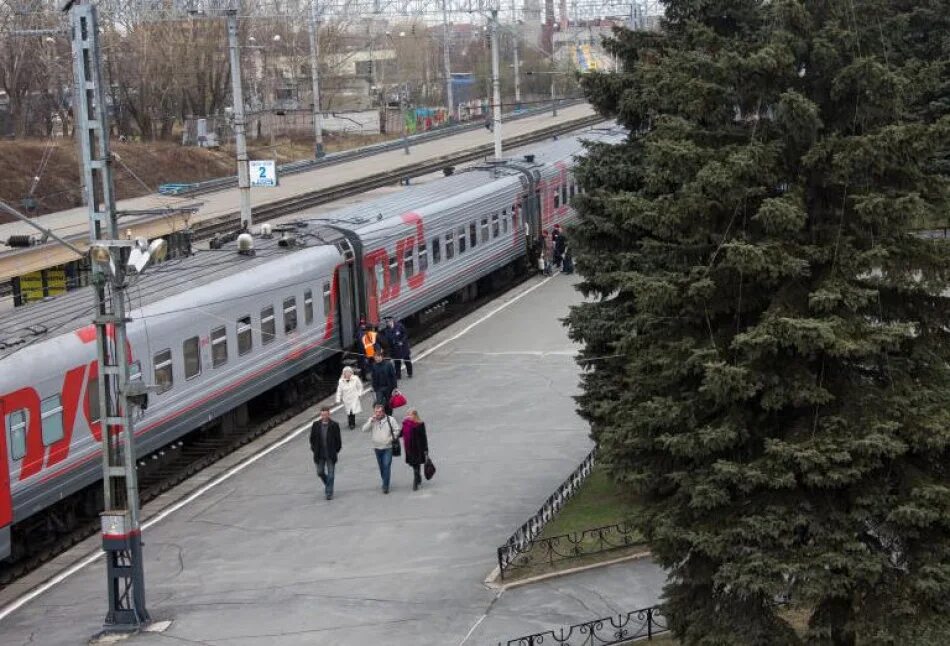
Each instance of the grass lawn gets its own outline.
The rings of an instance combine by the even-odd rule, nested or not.
[[[631,493],[621,491],[616,484],[600,467],[595,465],[591,474],[578,493],[568,501],[560,513],[545,526],[539,538],[546,538],[614,524],[634,517],[639,512],[639,504],[636,496]]]
[[[639,511],[639,502],[633,494],[621,491],[602,469],[596,466],[578,493],[566,503],[558,515],[544,527],[537,541],[573,534],[573,540],[561,539],[548,550],[549,544],[536,543],[533,549],[517,558],[518,566],[506,572],[505,580],[515,580],[607,561],[642,552],[647,550],[640,535],[636,533],[626,535],[616,531],[606,531],[602,539],[619,548],[602,551],[601,537],[596,534],[583,534],[584,530],[620,524],[634,517]],[[582,554],[567,558],[559,558],[570,553],[575,548]]]

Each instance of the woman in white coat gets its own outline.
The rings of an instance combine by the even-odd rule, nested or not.
[[[360,400],[363,389],[363,384],[350,367],[345,367],[339,380],[336,395],[336,403],[343,403],[348,419],[348,428],[352,430],[356,427],[356,414],[361,413],[362,409]]]

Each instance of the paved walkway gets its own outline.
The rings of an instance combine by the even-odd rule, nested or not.
[[[659,590],[660,572],[648,562],[626,564],[498,594],[481,583],[495,564],[494,550],[570,472],[591,448],[586,426],[574,411],[578,370],[561,319],[578,296],[567,276],[535,279],[413,349],[420,360],[415,379],[404,382],[404,391],[426,420],[438,475],[419,492],[411,492],[411,472],[403,462],[394,463],[394,491],[383,496],[367,435],[345,431],[334,501],[324,501],[303,432],[144,532],[148,604],[154,617],[174,620],[166,633],[135,636],[131,643],[266,644],[485,644],[652,603]],[[105,610],[103,565],[100,559],[0,622],[0,644],[82,644],[98,630]]]

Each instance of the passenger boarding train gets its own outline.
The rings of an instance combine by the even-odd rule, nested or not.
[[[152,386],[147,408],[136,412],[135,429],[140,456],[147,455],[192,431],[211,424],[233,425],[247,418],[248,401],[274,388],[294,388],[294,380],[352,348],[360,315],[374,323],[387,315],[404,320],[446,299],[474,290],[476,283],[524,268],[526,256],[534,267],[539,233],[573,217],[571,203],[578,190],[571,170],[576,156],[584,151],[580,140],[620,141],[620,131],[597,130],[538,145],[530,156],[476,166],[381,198],[279,228],[270,239],[254,232],[252,252],[229,245],[152,267],[130,284],[131,320],[128,329],[133,378]],[[16,559],[43,533],[68,531],[78,515],[95,513],[101,478],[98,390],[92,287],[0,314],[0,466],[0,551],[0,558]]]

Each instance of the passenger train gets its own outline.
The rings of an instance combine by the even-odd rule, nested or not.
[[[275,389],[292,388],[301,375],[337,359],[354,345],[358,318],[374,322],[388,316],[405,320],[446,299],[473,292],[481,282],[534,265],[539,233],[573,217],[571,203],[578,190],[571,170],[575,157],[583,151],[581,140],[617,141],[622,132],[596,130],[537,145],[529,156],[482,164],[360,204],[274,229],[270,236],[253,232],[253,250],[230,244],[152,267],[130,284],[131,313],[128,327],[132,377],[149,385],[148,406],[136,411],[134,420],[139,456],[147,455],[208,424],[241,424],[251,400]],[[77,516],[94,514],[101,494],[101,425],[98,408],[98,379],[91,287],[0,314],[0,465],[0,558],[16,560],[42,532],[68,531]]]

